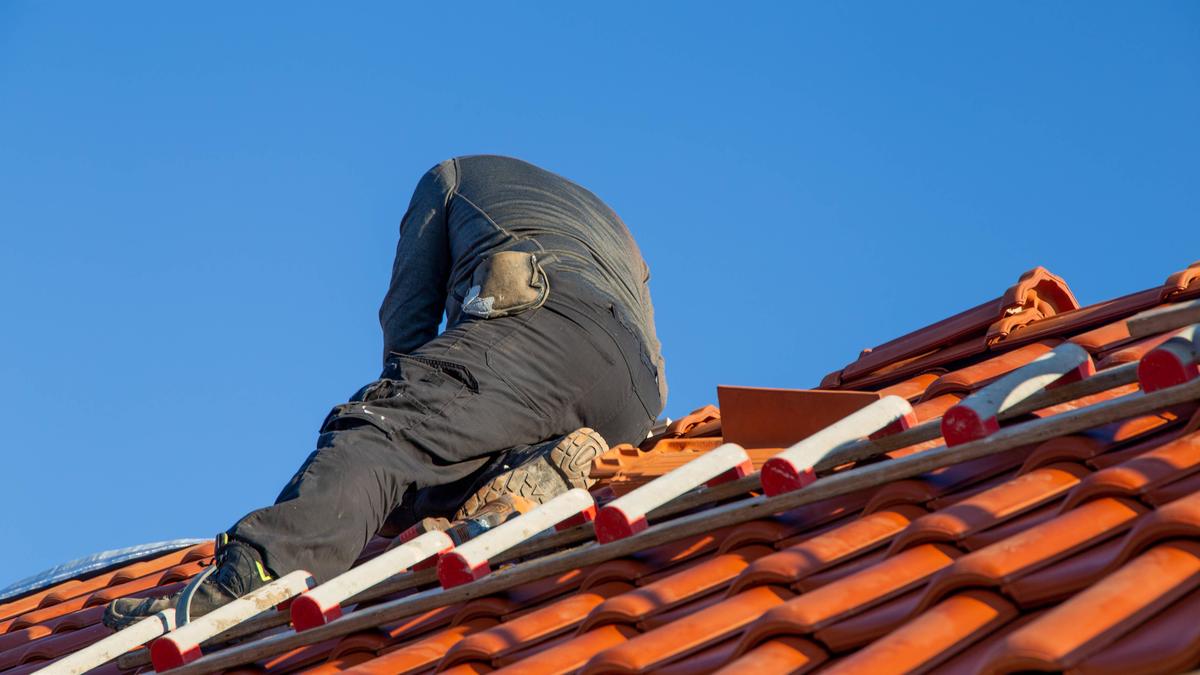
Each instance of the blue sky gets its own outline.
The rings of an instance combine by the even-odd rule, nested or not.
[[[354,3],[350,10],[317,3],[192,4],[0,3],[0,420],[4,432],[0,476],[0,585],[98,550],[184,536],[209,536],[269,501],[313,447],[316,427],[329,409],[377,374],[381,341],[375,313],[387,282],[397,225],[420,173],[447,156],[486,152],[519,156],[575,179],[606,199],[630,225],[649,263],[676,416],[714,399],[717,383],[808,388],[870,346],[996,296],[1036,264],[1064,276],[1085,304],[1148,287],[1200,257],[1196,160],[1200,155],[1200,7],[1194,3],[835,3],[723,4],[607,3],[604,12],[549,3]]]

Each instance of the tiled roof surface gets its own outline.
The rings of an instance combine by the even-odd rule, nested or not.
[[[416,612],[297,646],[283,613],[256,622],[262,631],[205,652],[244,656],[225,672],[483,673],[786,672],[1009,672],[1029,670],[1130,673],[1183,671],[1200,662],[1200,419],[1197,400],[1126,419],[1108,419],[1083,430],[639,550],[591,565],[527,580],[490,595],[447,595],[453,602],[428,601]],[[868,351],[822,381],[822,388],[898,395],[912,402],[919,421],[934,419],[972,392],[1068,340],[1088,350],[1100,373],[1141,359],[1171,335],[1132,338],[1125,319],[1146,309],[1200,297],[1199,262],[1145,291],[1080,309],[1064,281],[1039,267],[994,300]],[[27,674],[112,633],[99,622],[104,604],[115,597],[173,592],[211,560],[212,545],[199,545],[51,587],[0,604],[0,673]],[[724,413],[731,429],[756,411],[772,433],[786,433],[789,419],[770,419],[735,395],[720,409],[706,405],[638,448],[619,446],[595,462],[599,499],[622,494],[719,445]],[[389,595],[348,608],[345,619],[435,585],[430,571],[399,576]],[[1011,427],[1137,392],[1135,382],[1005,422]],[[97,669],[105,674],[152,672],[143,649]],[[892,458],[909,457],[942,445],[937,439],[892,451]],[[748,448],[756,468],[779,448]],[[391,543],[377,538],[362,555],[365,561]],[[186,668],[209,671],[207,658]]]

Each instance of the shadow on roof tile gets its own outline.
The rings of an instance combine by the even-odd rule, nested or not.
[[[1161,544],[1140,555],[1112,574],[1007,636],[994,647],[984,668],[993,672],[1010,672],[1014,670],[1065,670],[1106,646],[1176,600],[1200,586],[1200,542],[1180,542]]]

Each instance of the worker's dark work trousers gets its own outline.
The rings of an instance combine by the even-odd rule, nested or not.
[[[641,441],[661,408],[655,374],[643,354],[641,342],[614,315],[612,301],[571,274],[548,267],[550,296],[543,306],[501,318],[467,318],[409,355],[394,355],[383,379],[367,390],[366,400],[337,406],[322,427],[318,447],[283,490],[275,505],[250,513],[231,530],[231,536],[259,548],[269,569],[278,575],[304,568],[323,582],[347,569],[408,491],[449,483],[473,473],[493,455],[514,446],[535,444],[588,425],[612,443]]]

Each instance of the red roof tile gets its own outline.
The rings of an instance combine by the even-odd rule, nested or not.
[[[375,623],[355,619],[406,603],[431,577],[415,575],[402,592],[348,606],[344,618],[299,637],[280,625],[286,613],[257,621],[263,632],[239,644],[216,648],[228,672],[389,673],[412,672],[618,673],[767,672],[1004,672],[1023,669],[1073,669],[1082,672],[1172,672],[1200,664],[1200,453],[1198,396],[1120,419],[1099,416],[1090,427],[1037,438],[1019,447],[825,497],[779,513],[755,512],[737,524],[621,550],[622,541],[561,552],[525,547],[530,560],[496,575],[591,551],[620,550],[625,554],[535,576],[480,594],[471,583],[404,616],[397,610]],[[1085,348],[1103,369],[1138,361],[1175,331],[1134,339],[1130,315],[1166,303],[1200,297],[1200,262],[1148,290],[1080,309],[1063,281],[1038,268],[1000,297],[876,348],[825,380],[826,386],[860,391],[739,390],[722,407],[700,407],[639,447],[616,448],[594,463],[598,497],[626,492],[741,434],[757,467],[779,449],[779,435],[800,438],[884,395],[912,400],[918,421],[933,421],[967,395],[1067,340]],[[111,632],[98,623],[104,602],[124,594],[151,595],[177,588],[213,555],[210,546],[187,549],[73,580],[0,604],[0,673],[28,673]],[[651,534],[684,519],[760,504],[755,476],[709,491],[730,503],[719,507],[695,492],[649,517]],[[1044,419],[1086,413],[1102,402],[1141,397],[1128,377],[1110,388],[1003,421],[1001,433]],[[835,475],[847,477],[947,451],[939,438],[891,449],[887,457],[842,465]],[[97,671],[111,675],[134,673],[148,661],[137,651]],[[587,537],[585,528],[546,539],[570,547]],[[360,559],[365,561],[392,543],[376,537]],[[188,672],[209,672],[203,660],[184,668]]]

